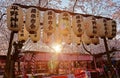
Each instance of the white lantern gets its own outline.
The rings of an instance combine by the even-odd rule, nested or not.
[[[61,35],[60,30],[57,26],[56,29],[55,33],[54,31],[55,41],[57,43],[61,43],[62,41],[62,33]]]
[[[113,20],[112,23],[112,36],[115,37],[116,36],[117,28],[116,29],[117,25],[115,20]]]
[[[81,43],[81,37],[79,37],[75,36],[74,39],[75,41],[74,42],[78,45],[82,44]]]
[[[69,34],[66,36],[61,37],[63,38],[62,41],[68,44],[70,44],[72,40],[71,39],[71,34]]]
[[[30,34],[30,36],[31,40],[35,43],[40,40],[40,27],[34,34]]]
[[[96,45],[99,44],[99,38],[96,36],[93,37],[95,38],[91,38],[91,42]]]
[[[108,34],[108,22],[107,24],[108,19],[104,18],[104,21],[103,19],[104,24],[105,36]]]
[[[72,27],[74,32],[77,36],[81,37],[81,36],[83,33],[83,22],[84,24],[83,20],[83,16],[81,15],[75,15],[74,17],[73,15],[72,22]]]
[[[51,34],[55,31],[56,25],[56,17],[55,12],[51,10],[47,10],[44,14],[44,18],[43,25],[44,31],[49,34]]]
[[[35,34],[33,33],[35,32],[39,29],[40,23],[40,13],[38,9],[32,7],[28,9],[26,15],[26,27],[27,31],[31,34]]]
[[[67,36],[69,34],[71,26],[71,18],[69,13],[67,12],[64,12],[60,13],[59,17],[58,26],[61,34],[65,36]]]
[[[28,31],[26,29],[24,24],[22,27],[22,28],[18,33],[18,41],[23,41],[24,42],[28,39],[29,35]]]
[[[98,18],[96,22],[97,24],[97,35],[102,38],[106,36],[105,35],[106,30],[105,29],[107,24],[105,23],[107,23],[105,18],[99,18],[99,20]]]
[[[43,32],[43,42],[45,43],[49,43],[50,41],[48,37],[47,33]]]
[[[86,17],[84,21],[84,30],[85,30],[87,35],[91,38],[93,38],[97,33],[96,18],[93,16],[88,16],[90,17]]]
[[[72,43],[77,43],[75,44],[80,45],[81,43],[81,37],[78,37],[72,30],[71,32],[71,39]]]
[[[67,44],[71,44],[72,40],[71,39],[71,34],[68,34],[67,39],[66,37],[66,42]]]
[[[82,41],[86,44],[88,45],[91,44],[91,38],[88,36],[87,35],[84,31],[84,34],[82,36]]]
[[[16,5],[12,5],[8,7],[7,10],[7,25],[9,30],[14,31],[18,31],[22,28],[23,22],[23,13],[22,8]]]
[[[108,34],[107,32],[106,36],[109,40],[110,39],[111,39],[116,36],[116,22],[115,21],[111,19],[112,20],[107,20],[107,30]]]

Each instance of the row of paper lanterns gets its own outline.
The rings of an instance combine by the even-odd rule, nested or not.
[[[68,12],[63,12],[59,14],[58,18],[57,20],[56,13],[52,10],[48,10],[44,12],[43,23],[43,36],[45,33],[47,37],[46,38],[50,37],[52,34],[57,33],[57,35],[62,35],[62,36],[67,38],[69,36],[73,36],[69,34],[71,34],[71,30],[79,39],[78,40],[79,42],[81,40],[87,44],[90,44],[92,42],[96,44],[100,43],[99,42],[99,37],[103,38],[104,37],[108,37],[106,38],[111,39],[116,36],[116,23],[115,21],[111,19],[101,18],[96,18],[95,16],[91,16],[85,17],[79,14],[71,16]],[[35,41],[35,42],[40,40],[40,31],[41,33],[40,26],[41,26],[40,23],[42,16],[40,16],[40,12],[37,8],[33,8],[33,7],[27,9],[26,14],[26,16],[24,20],[23,17],[23,13],[22,8],[16,5],[12,5],[7,8],[7,24],[8,28],[12,31],[18,32],[18,37],[20,41],[23,40],[27,40],[27,36],[28,38],[30,34],[30,36],[31,40]],[[60,36],[58,36],[58,39],[60,39]],[[25,23],[22,22],[25,21]],[[66,40],[69,41],[71,40]]]

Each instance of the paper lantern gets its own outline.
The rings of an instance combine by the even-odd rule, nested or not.
[[[66,35],[68,36],[64,36],[62,37],[62,41],[68,44],[71,44],[72,40],[71,39],[71,34]]]
[[[43,42],[45,43],[49,43],[50,41],[48,37],[47,33],[43,32]]]
[[[22,28],[23,22],[23,13],[22,8],[16,5],[12,5],[8,7],[7,10],[7,25],[9,30],[14,31],[18,31]]]
[[[49,34],[51,34],[55,31],[56,25],[56,17],[55,12],[51,10],[47,10],[44,14],[44,18],[43,27],[45,32]]]
[[[72,22],[72,27],[75,34],[80,37],[83,33],[83,22],[84,24],[83,20],[83,16],[81,15],[75,15],[74,17],[73,15]]]
[[[78,37],[72,30],[71,33],[71,43],[76,43],[74,44],[80,45],[81,43],[81,37]]]
[[[95,38],[91,38],[91,42],[96,45],[99,44],[99,38],[96,36],[93,37]]]
[[[30,36],[31,40],[35,43],[40,40],[40,27],[34,34],[30,34]]]
[[[88,36],[87,35],[84,31],[84,34],[82,36],[82,41],[86,44],[88,45],[91,44],[91,38]]]
[[[115,21],[111,19],[112,20],[107,20],[107,30],[108,34],[107,32],[106,36],[109,40],[110,39],[111,39],[116,36],[116,22]]]
[[[26,29],[24,24],[22,27],[22,28],[18,33],[18,41],[20,41],[24,42],[28,39],[29,35],[28,31]]]
[[[107,19],[105,17],[103,21],[104,23],[104,24],[105,36],[105,38],[108,33],[108,26]]]
[[[55,33],[52,34],[52,35],[48,33],[46,33],[43,29],[43,42],[47,44],[53,42],[55,40],[54,38],[55,34],[54,36]]]
[[[112,20],[112,36],[115,37],[116,36],[117,28],[116,29],[117,25],[117,24],[115,20]]]
[[[102,38],[106,36],[105,35],[106,30],[105,29],[107,24],[105,23],[107,23],[105,18],[99,18],[99,20],[98,18],[96,22],[97,24],[97,35]]]
[[[69,34],[71,26],[71,18],[69,13],[67,12],[64,12],[60,13],[59,17],[58,26],[61,34],[65,36],[67,36]]]
[[[87,35],[91,38],[93,38],[97,33],[96,18],[93,16],[88,16],[90,17],[86,17],[84,21],[84,28]]]
[[[55,38],[55,42],[58,43],[62,43],[62,33],[61,35],[60,30],[57,26],[56,29],[55,33],[54,31]]]
[[[35,32],[39,29],[40,23],[40,13],[38,9],[32,7],[28,9],[27,8],[26,19],[26,27],[27,31],[31,34],[35,34],[33,33]]]
[[[76,40],[74,42],[78,45],[82,44],[81,43],[81,37],[79,37],[75,36],[74,40]]]
[[[71,39],[71,34],[68,34],[67,39],[66,37],[66,42],[67,44],[71,44],[72,40]]]

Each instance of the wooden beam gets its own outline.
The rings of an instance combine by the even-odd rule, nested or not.
[[[30,4],[30,6],[18,4],[19,3],[15,3],[12,5],[17,5],[21,7],[22,8],[23,8],[27,9],[32,7],[36,8],[41,11],[53,10],[54,12],[58,13],[67,12],[72,15],[77,15],[78,14],[84,16],[84,17],[93,16],[97,18],[102,18],[111,19],[111,18],[99,16],[96,16],[88,14],[75,13],[69,11],[63,10],[54,9],[50,8],[45,8],[38,6],[31,6]]]

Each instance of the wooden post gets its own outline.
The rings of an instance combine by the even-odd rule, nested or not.
[[[17,42],[14,42],[13,46],[14,44],[14,51],[12,52],[11,63],[11,78],[16,78],[15,75],[15,62],[17,61],[20,51],[21,53],[21,49],[23,45],[23,44],[20,40],[17,44]]]
[[[8,50],[6,59],[6,63],[5,68],[4,77],[2,78],[12,78],[10,76],[10,72],[11,60],[11,54],[12,48],[12,44],[14,37],[14,32],[12,31],[10,35],[10,38]]]
[[[93,60],[95,68],[96,69],[97,69],[96,60],[94,56],[93,55]]]
[[[107,42],[106,38],[104,36],[103,41],[104,39],[104,44],[106,51],[108,64],[109,64],[109,69],[111,74],[109,74],[109,77],[111,75],[111,77],[108,78],[111,78],[112,76],[111,73],[112,75],[112,68],[113,70],[112,65],[110,55]]]

